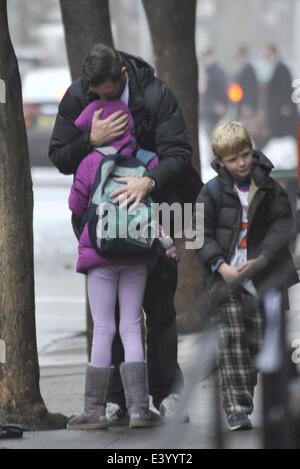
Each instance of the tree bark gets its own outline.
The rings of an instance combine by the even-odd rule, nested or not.
[[[60,0],[64,26],[67,51],[72,79],[74,80],[78,78],[80,74],[84,59],[94,44],[100,42],[113,47],[113,39],[110,20],[110,16],[108,0],[75,0]],[[86,313],[87,335],[87,348],[89,357],[91,353],[93,330],[93,323],[87,295],[86,293]]]
[[[60,0],[61,10],[62,12],[69,63],[73,80],[79,77],[84,59],[93,45],[99,42],[112,46],[113,42],[112,32],[110,24],[110,17],[108,0]]]
[[[143,0],[144,6],[149,24],[155,53],[155,60],[159,77],[163,80],[174,93],[184,114],[188,133],[193,149],[193,166],[200,172],[199,137],[199,111],[198,68],[195,44],[195,24],[197,0]],[[179,282],[176,300],[178,329],[182,333],[192,332],[200,327],[201,321],[199,309],[201,292],[203,288],[203,271],[194,251],[187,251],[184,244],[184,240],[178,240],[177,245],[181,261],[179,265]]]
[[[17,61],[11,41],[8,26],[6,0],[0,0],[0,75],[2,86],[2,97],[0,105],[0,245],[1,252],[0,261],[0,338],[6,349],[6,364],[0,364],[0,423],[16,422],[30,429],[61,428],[65,427],[66,419],[62,416],[53,416],[48,413],[40,393],[39,382],[39,369],[36,339],[33,248],[33,195],[26,134],[22,108],[21,83]]]
[[[193,163],[196,169],[200,172],[198,129],[198,105],[199,101],[198,80],[198,67],[196,55],[195,40],[195,24],[197,0],[143,0],[144,5],[151,33],[155,54],[155,60],[159,77],[163,80],[174,93],[177,98],[185,117],[189,138],[193,147]]]

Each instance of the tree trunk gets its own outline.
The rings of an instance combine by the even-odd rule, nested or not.
[[[6,364],[0,364],[0,423],[16,422],[30,429],[63,428],[66,422],[63,416],[53,416],[48,413],[40,393],[39,384],[39,369],[36,340],[33,249],[33,196],[26,134],[22,108],[21,84],[17,61],[11,41],[8,28],[6,0],[0,0],[0,74],[2,90],[0,109],[0,243],[1,250],[0,263],[0,338],[6,349]]]
[[[174,93],[184,114],[188,133],[193,149],[193,165],[200,172],[199,139],[199,119],[198,110],[199,102],[198,79],[198,69],[195,45],[195,24],[197,0],[143,0],[144,6],[148,20],[154,47],[156,64],[159,77],[163,80]],[[177,296],[178,326],[180,332],[191,332],[198,328],[201,323],[199,311],[199,305],[202,288],[202,269],[194,251],[185,251],[184,240],[180,240],[177,244],[181,261],[179,265],[179,282]]]
[[[199,101],[198,82],[198,68],[195,45],[195,25],[197,0],[143,0],[144,6],[148,20],[152,38],[155,54],[155,59],[159,77],[163,80],[174,93],[177,98],[185,117],[189,138],[193,147],[193,163],[196,169],[200,171],[198,129],[198,105]]]
[[[60,0],[61,10],[62,12],[69,63],[73,80],[79,77],[84,59],[93,45],[99,42],[112,46],[113,42],[112,32],[110,24],[110,17],[108,0]]]
[[[77,79],[80,74],[84,59],[94,44],[100,42],[113,47],[113,39],[110,20],[110,16],[108,0],[75,0],[60,0],[61,7],[65,32],[66,43],[70,69],[73,80]],[[89,357],[91,352],[93,331],[93,323],[87,295],[86,293],[86,313],[87,335],[87,348]]]

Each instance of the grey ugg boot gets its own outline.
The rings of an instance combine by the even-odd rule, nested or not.
[[[67,426],[67,430],[97,430],[106,429],[108,426],[106,416],[106,404],[108,391],[110,384],[113,368],[96,368],[88,365],[86,375],[85,402],[85,410],[83,414],[70,420]]]
[[[130,421],[129,426],[132,428],[140,428],[158,426],[162,424],[160,417],[149,409],[149,396],[148,387],[147,368],[145,363],[123,363],[120,367],[120,371],[126,398],[127,408],[129,413]]]

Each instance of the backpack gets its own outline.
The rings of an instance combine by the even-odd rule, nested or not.
[[[87,222],[90,239],[93,247],[100,256],[110,258],[130,257],[137,255],[154,255],[157,250],[157,239],[153,237],[149,231],[153,217],[154,210],[152,206],[153,200],[148,195],[142,203],[142,207],[139,207],[132,212],[128,212],[127,209],[122,208],[117,204],[113,204],[110,198],[110,194],[114,191],[124,186],[113,179],[119,177],[143,177],[146,173],[146,166],[157,156],[153,153],[140,149],[131,157],[123,156],[120,149],[119,153],[108,155],[99,166],[92,189],[89,206],[87,211],[82,221],[82,230]],[[131,236],[132,230],[129,228],[134,226],[139,232],[138,236]]]

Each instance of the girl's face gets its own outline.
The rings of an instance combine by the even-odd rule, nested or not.
[[[220,162],[221,166],[226,168],[232,176],[237,178],[241,180],[247,179],[250,175],[252,170],[253,164],[253,150],[247,146],[245,149],[235,154],[230,155],[222,158]]]

